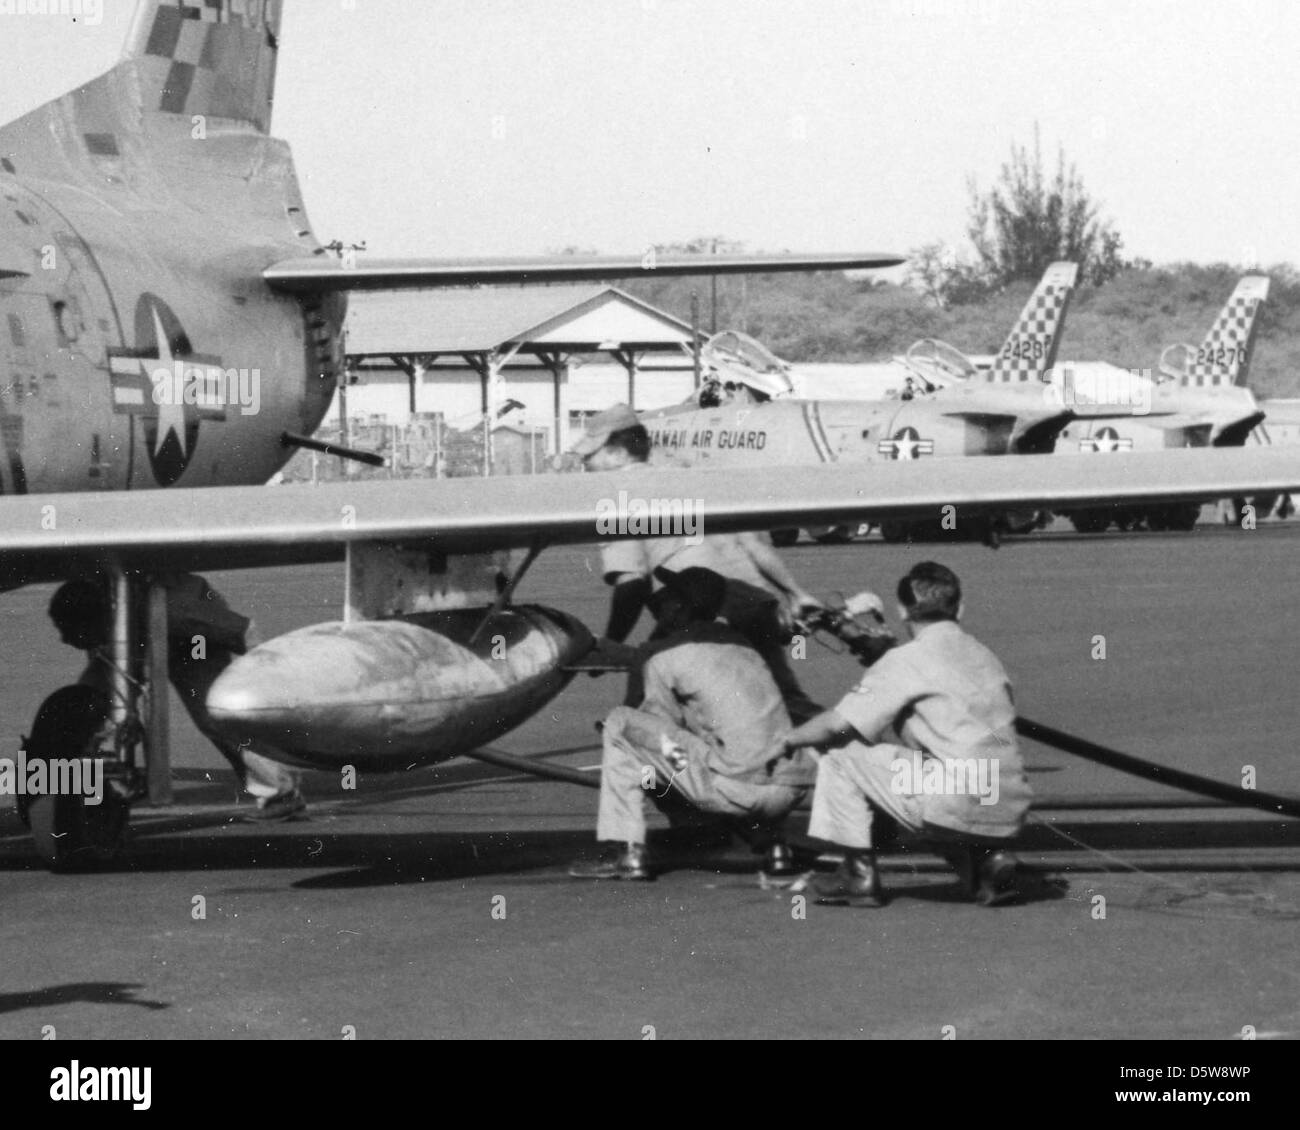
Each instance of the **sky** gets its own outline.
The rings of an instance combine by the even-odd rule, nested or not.
[[[1300,3],[1276,0],[613,0],[286,0],[274,132],[292,143],[314,227],[323,240],[365,241],[377,255],[534,255],[570,246],[607,253],[639,253],[649,245],[719,235],[765,251],[906,250],[935,241],[964,252],[969,176],[988,189],[1014,144],[1032,144],[1037,125],[1048,164],[1061,146],[1124,239],[1126,254],[1161,262],[1300,263]],[[0,0],[0,118],[10,119],[108,69],[120,54],[135,0],[104,0],[99,24],[53,15],[7,14],[20,0]]]

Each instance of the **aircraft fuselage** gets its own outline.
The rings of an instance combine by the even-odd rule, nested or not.
[[[301,301],[271,292],[259,275],[269,263],[320,248],[308,226],[286,146],[240,126],[223,133],[214,121],[200,132],[185,119],[151,119],[147,130],[123,119],[105,89],[121,78],[112,73],[0,130],[0,491],[7,493],[144,489],[262,483],[268,480],[292,454],[278,442],[282,432],[312,433],[329,407],[341,362],[342,298]]]

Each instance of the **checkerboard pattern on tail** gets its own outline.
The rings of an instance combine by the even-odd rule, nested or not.
[[[996,356],[990,374],[990,380],[1005,383],[1017,383],[1044,379],[1044,374],[1054,365],[1067,307],[1077,276],[1077,265],[1072,263],[1055,263],[1048,268],[1023,310],[1013,329]]]
[[[1252,275],[1242,279],[1221,311],[1188,367],[1183,384],[1203,386],[1208,384],[1246,386],[1259,308],[1267,297],[1270,281],[1266,276]]]
[[[182,3],[153,0],[140,6],[128,43],[127,55],[135,60],[140,75],[145,111],[245,121],[263,132],[269,132],[283,0],[192,0]]]

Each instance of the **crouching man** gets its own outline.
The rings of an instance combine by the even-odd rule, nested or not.
[[[779,874],[793,870],[789,850],[780,839],[780,823],[806,796],[815,775],[811,758],[800,754],[768,769],[766,764],[773,741],[789,730],[790,720],[777,685],[763,659],[736,630],[717,620],[725,599],[726,579],[711,570],[695,566],[675,573],[661,567],[654,572],[663,587],[649,599],[661,635],[644,667],[644,699],[639,708],[617,706],[605,720],[597,838],[607,849],[597,861],[575,863],[569,874],[580,878],[642,880],[654,877],[646,853],[645,799],[649,791],[665,797],[671,791],[698,810],[724,817],[766,855],[766,871]]]
[[[929,562],[917,564],[898,584],[899,611],[912,640],[885,653],[834,709],[825,712],[773,744],[774,760],[811,748],[825,751],[819,763],[809,835],[841,847],[846,857],[837,873],[813,881],[822,902],[878,907],[885,902],[872,841],[873,809],[890,815],[903,827],[933,842],[936,850],[956,866],[968,893],[984,906],[1009,901],[1015,894],[1015,858],[1002,849],[1021,827],[1031,796],[1016,743],[1014,706],[1008,676],[995,655],[958,626],[963,609],[959,578],[944,566]],[[890,730],[900,739],[898,745],[881,740]]]
[[[260,821],[283,821],[297,818],[307,807],[300,791],[296,772],[247,746],[238,746],[222,735],[206,710],[208,690],[236,657],[246,652],[252,630],[251,621],[232,610],[201,576],[176,573],[163,579],[167,594],[169,677],[194,725],[214,745],[235,771],[242,787],[256,800],[257,807],[247,818]],[[105,586],[88,581],[71,581],[57,589],[48,611],[64,642],[87,653],[88,663],[78,683],[97,688],[111,697],[113,661],[107,645],[111,634],[112,606]],[[199,651],[194,646],[201,638],[203,645]]]

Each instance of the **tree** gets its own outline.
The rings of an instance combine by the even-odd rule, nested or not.
[[[978,268],[991,285],[999,287],[1018,280],[1037,279],[1051,262],[1062,260],[1078,262],[1082,279],[1097,287],[1116,276],[1126,265],[1120,254],[1123,241],[1111,222],[1098,219],[1099,205],[1086,190],[1075,165],[1067,164],[1063,149],[1058,150],[1057,170],[1051,181],[1044,175],[1038,130],[1036,126],[1032,156],[1024,146],[1012,146],[1011,160],[1002,166],[999,186],[981,194],[973,177],[967,182],[971,200],[967,231],[979,260]]]
[[[988,296],[991,287],[981,268],[959,259],[951,245],[935,242],[909,250],[906,283],[921,293],[939,309],[945,310],[955,305],[965,305],[981,301]]]

